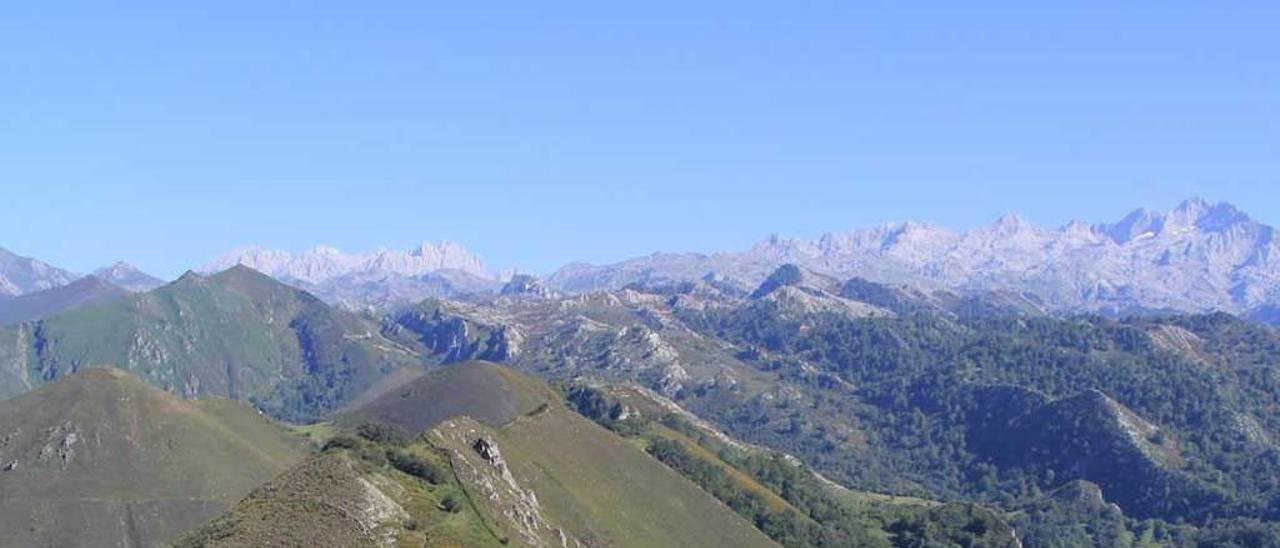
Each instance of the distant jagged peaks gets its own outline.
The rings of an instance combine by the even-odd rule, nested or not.
[[[1211,204],[1200,198],[1193,198],[1183,202],[1170,212],[1165,214],[1146,208],[1137,209],[1116,223],[1097,225],[1096,230],[1107,235],[1117,244],[1125,244],[1138,240],[1153,238],[1162,234],[1175,236],[1179,233],[1198,231],[1203,232],[1221,232],[1234,226],[1255,224],[1252,219],[1232,204],[1224,202]]]
[[[781,265],[790,263],[806,270],[843,279],[857,276],[872,281],[968,293],[993,291],[1034,297],[1048,310],[1118,313],[1152,310],[1244,312],[1265,304],[1280,304],[1280,254],[1276,253],[1272,228],[1256,222],[1231,204],[1189,199],[1166,213],[1140,208],[1116,222],[1096,224],[1074,221],[1060,227],[1038,227],[1014,214],[1006,214],[989,225],[960,233],[920,222],[888,223],[865,229],[828,233],[813,241],[772,236],[744,251],[707,254],[665,254],[638,258],[611,265],[570,265],[546,278],[551,288],[567,291],[613,290],[642,279],[695,280],[710,270],[754,285],[763,282]]]
[[[330,246],[319,245],[305,252],[296,254],[285,251],[249,246],[236,249],[202,266],[199,270],[203,272],[215,272],[240,264],[284,280],[316,284],[350,274],[388,273],[406,276],[420,276],[444,270],[454,270],[485,279],[493,278],[480,257],[466,248],[453,242],[443,241],[438,244],[423,241],[418,247],[407,250],[381,249],[364,253],[349,253]]]

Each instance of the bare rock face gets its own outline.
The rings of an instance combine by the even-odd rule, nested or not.
[[[93,271],[92,276],[132,292],[142,292],[151,290],[164,284],[164,281],[147,274],[131,264],[121,261]]]
[[[20,256],[0,247],[0,296],[16,296],[66,285],[78,279],[79,275],[57,268],[36,259]]]
[[[466,417],[447,421],[431,432],[449,448],[460,480],[480,494],[480,503],[486,507],[487,511],[500,519],[501,525],[518,538],[517,544],[523,546],[559,546],[563,548],[582,546],[581,542],[547,520],[542,513],[542,508],[534,492],[521,486],[513,474],[496,441],[480,424]]]
[[[543,284],[541,280],[534,276],[522,274],[517,274],[510,279],[500,290],[500,294],[504,296],[519,297],[525,297],[548,298],[553,297],[554,293]]]
[[[75,458],[75,446],[80,441],[80,437],[75,426],[70,421],[46,430],[44,437],[44,444],[41,449],[36,460],[39,465],[55,465],[65,469]]]

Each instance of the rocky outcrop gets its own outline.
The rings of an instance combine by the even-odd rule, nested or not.
[[[500,295],[512,297],[525,297],[548,298],[553,297],[554,293],[543,284],[541,280],[534,276],[523,274],[516,274],[500,289]]]
[[[92,276],[99,279],[132,292],[142,292],[151,290],[163,285],[164,281],[145,273],[133,265],[125,262],[121,261],[93,271]]]
[[[563,548],[582,546],[580,542],[562,528],[555,526],[545,517],[535,492],[522,486],[515,477],[498,444],[488,430],[469,418],[461,417],[443,423],[429,434],[450,450],[455,471],[463,484],[477,493],[482,504],[490,515],[498,519],[502,527],[518,539],[517,544],[524,546],[559,546]]]
[[[388,336],[412,338],[429,353],[438,356],[442,362],[449,363],[476,359],[497,362],[507,361],[519,354],[524,338],[518,329],[508,324],[486,323],[448,309],[448,304],[428,300],[397,317],[394,323],[387,328]]]

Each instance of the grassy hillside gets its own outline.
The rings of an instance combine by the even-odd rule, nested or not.
[[[380,538],[403,546],[495,544],[593,546],[775,546],[768,538],[715,499],[623,439],[566,408],[558,393],[540,381],[495,364],[469,361],[393,386],[376,386],[363,405],[340,414],[333,425],[308,430],[331,435],[328,452],[302,468],[296,468],[236,506],[236,510],[189,536],[186,546],[249,546],[307,542],[316,530],[353,546],[378,544]],[[333,507],[369,506],[385,497],[368,495],[367,482],[395,503],[366,524],[334,521],[308,526]],[[399,432],[426,433],[403,447]],[[363,504],[349,497],[367,496]]]
[[[548,517],[583,539],[608,539],[622,546],[765,546],[773,544],[763,534],[689,481],[654,460],[633,445],[557,403],[541,413],[518,421],[496,432],[496,439],[505,452],[513,474],[522,483],[537,492]]]
[[[181,537],[175,546],[186,548],[204,547],[327,546],[359,547],[366,546],[429,547],[502,546],[489,524],[468,504],[463,489],[449,472],[448,458],[420,443],[403,449],[347,436],[334,445],[253,491],[229,512]],[[434,474],[427,478],[412,475],[389,464],[387,453],[410,456]]]
[[[303,440],[265,419],[243,404],[222,400],[188,402],[150,386],[118,369],[89,368],[0,404],[0,523],[0,546],[155,546],[227,507],[257,485],[304,457]]]
[[[413,354],[381,337],[374,323],[330,307],[305,292],[290,288],[249,268],[236,267],[207,278],[191,273],[154,291],[0,330],[0,395],[19,393],[88,365],[113,364],[125,368],[152,385],[189,397],[216,396],[249,401],[276,417],[302,422],[335,409],[395,368],[419,363]]]
[[[483,362],[467,362],[437,370],[397,386],[375,386],[370,390],[378,394],[371,398],[360,396],[362,404],[341,413],[335,420],[337,424],[352,427],[371,420],[395,425],[413,434],[421,433],[452,417],[467,416],[493,427],[502,426],[545,405],[559,396],[542,382],[499,365]]]

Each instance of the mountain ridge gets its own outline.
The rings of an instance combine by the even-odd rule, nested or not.
[[[0,248],[0,296],[17,296],[36,291],[50,289],[70,283],[81,276],[37,259],[16,254],[4,248]]]
[[[1139,208],[1116,222],[1091,224],[1076,220],[1055,228],[1040,228],[1011,213],[986,226],[958,233],[929,223],[907,221],[842,232],[829,232],[813,240],[784,238],[774,235],[743,251],[712,253],[660,253],[605,265],[569,263],[546,278],[549,288],[572,293],[617,289],[632,283],[660,280],[688,281],[714,274],[756,286],[780,265],[790,263],[824,275],[963,292],[1004,291],[1037,295],[1051,311],[1121,313],[1166,309],[1188,312],[1225,311],[1241,314],[1280,301],[1280,255],[1273,228],[1255,220],[1233,205],[1192,198],[1165,213]]]
[[[418,247],[407,250],[399,250],[383,248],[361,253],[349,253],[332,246],[318,245],[304,252],[296,253],[257,246],[243,246],[223,254],[195,270],[206,273],[220,271],[239,263],[277,278],[312,284],[317,284],[346,275],[356,273],[389,272],[408,276],[418,276],[444,270],[457,270],[485,278],[493,278],[482,259],[467,248],[448,240],[435,244],[424,240]]]

